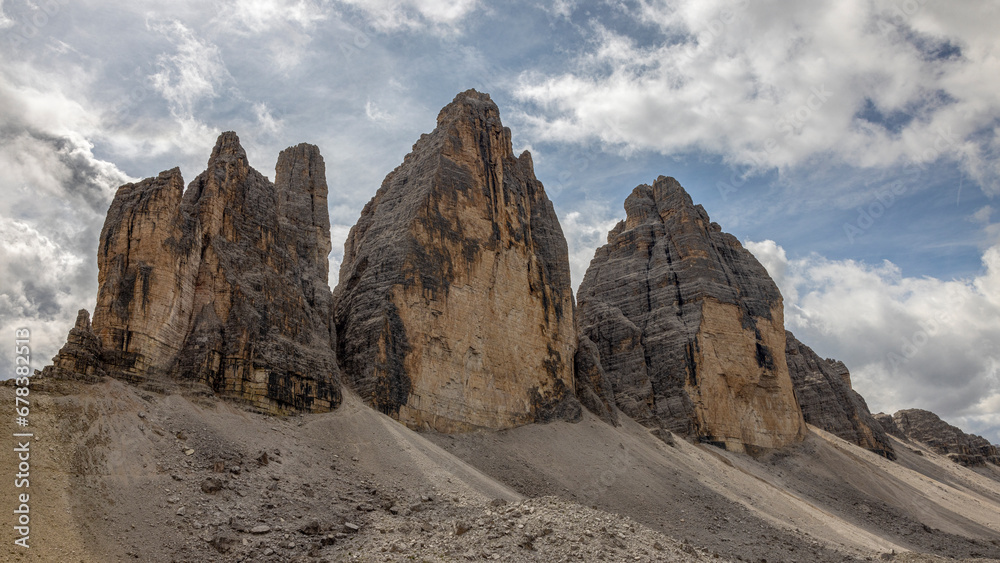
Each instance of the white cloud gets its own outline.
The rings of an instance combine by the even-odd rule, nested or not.
[[[1000,350],[1000,246],[991,247],[983,255],[983,272],[972,279],[947,280],[904,277],[897,266],[887,261],[875,266],[851,260],[837,261],[814,255],[790,261],[782,248],[771,241],[745,243],[772,275],[785,297],[785,326],[819,353],[843,360],[852,371],[855,387],[866,397],[873,409],[889,412],[912,407],[928,409],[955,423],[965,421],[967,431],[994,432],[987,438],[1000,443],[1000,413],[993,407],[1000,403],[1000,382],[997,371]]]
[[[978,224],[982,227],[985,239],[988,245],[1000,244],[1000,223],[991,222],[996,210],[990,205],[985,205],[968,217],[970,221]]]
[[[248,33],[259,34],[273,30],[286,31],[291,24],[307,30],[311,29],[328,18],[326,2],[320,1],[316,2],[307,0],[238,0],[226,4],[214,21],[218,24],[238,33]]]
[[[0,240],[4,240],[0,253],[0,329],[7,333],[16,326],[31,329],[34,367],[42,367],[61,346],[79,308],[92,308],[97,283],[96,250],[101,224],[116,187],[131,179],[113,164],[94,155],[93,138],[102,136],[102,108],[86,98],[96,77],[81,68],[51,68],[26,55],[23,59],[0,59],[0,139],[0,171]],[[0,353],[5,366],[12,366],[9,349]],[[0,379],[10,375],[9,367],[0,371]]]
[[[654,29],[659,38],[652,44],[593,23],[591,48],[579,56],[570,70],[553,74],[523,73],[515,96],[537,106],[521,115],[536,139],[579,142],[594,138],[623,150],[648,149],[668,154],[699,150],[722,155],[731,163],[788,169],[821,157],[861,167],[886,166],[908,161],[927,163],[943,157],[957,161],[989,193],[1000,193],[1000,142],[994,123],[1000,116],[1000,41],[986,21],[995,21],[999,8],[988,3],[914,3],[910,14],[897,15],[894,2],[858,0],[801,3],[790,0],[739,2],[684,0],[671,3],[641,0],[635,29]]]
[[[544,8],[554,15],[569,19],[576,7],[576,0],[555,0],[548,8]]]
[[[77,309],[84,306],[93,308],[92,304],[82,305],[74,291],[79,287],[75,276],[85,266],[77,248],[67,247],[47,237],[27,223],[0,216],[0,238],[5,242],[0,248],[0,260],[6,267],[0,270],[0,328],[4,334],[12,334],[15,328],[28,328],[31,332],[30,344],[34,354],[32,367],[39,369],[45,365],[65,341],[67,331],[75,319]],[[11,360],[0,374],[0,378],[13,377]]]
[[[575,289],[581,283],[588,267],[595,254],[595,250],[606,243],[608,233],[618,222],[620,218],[608,218],[604,215],[607,211],[607,206],[585,205],[583,211],[577,210],[567,213],[561,218],[560,223],[568,246],[572,285]]]
[[[387,112],[381,109],[369,99],[365,102],[365,113],[368,119],[379,124],[389,124],[394,120],[394,116]]]
[[[257,118],[258,126],[262,132],[273,135],[278,133],[282,127],[282,123],[280,119],[276,119],[272,114],[266,103],[262,102],[253,103],[253,108]]]
[[[333,13],[327,0],[226,0],[219,8],[210,25],[213,35],[225,44],[234,38],[226,35],[233,35],[237,41],[251,42],[255,51],[263,51],[268,57],[268,66],[272,69],[288,72],[297,67],[310,54],[310,45],[318,28],[330,20]]]
[[[429,30],[447,33],[459,32],[461,22],[480,6],[477,0],[342,0],[341,3],[360,9],[364,14],[374,29],[381,31],[392,31],[404,29]]]
[[[333,248],[329,258],[330,266],[329,284],[331,289],[335,288],[339,280],[340,267],[342,263],[344,254],[344,245],[346,241],[353,224],[341,224],[333,223],[331,226],[331,236]]]
[[[171,112],[178,118],[189,118],[194,115],[196,104],[217,97],[222,86],[232,80],[217,46],[199,37],[180,21],[174,20],[169,22],[148,23],[149,28],[168,37],[175,47],[175,52],[171,54],[162,54],[157,57],[157,66],[159,71],[150,76],[154,87],[170,105]]]
[[[15,25],[14,21],[8,17],[3,9],[3,0],[0,0],[0,29],[3,29],[11,27]]]
[[[745,243],[745,247],[752,253],[765,268],[781,290],[786,302],[795,303],[798,299],[796,286],[787,279],[788,259],[784,249],[771,240],[765,240],[759,242],[749,241]]]

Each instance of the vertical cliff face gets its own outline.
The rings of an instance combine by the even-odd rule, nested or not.
[[[738,451],[777,447],[801,440],[805,431],[802,414],[796,401],[786,363],[782,300],[779,291],[762,266],[732,236],[722,232],[674,179],[660,176],[653,185],[639,185],[625,201],[627,217],[608,234],[608,244],[598,249],[579,289],[578,321],[581,333],[597,346],[602,366],[612,386],[616,403],[623,412],[647,425],[661,427]]]
[[[618,425],[618,413],[615,407],[613,385],[601,365],[598,347],[588,337],[580,335],[574,362],[574,367],[576,394],[581,404],[604,421],[614,425]]]
[[[178,168],[118,189],[101,234],[98,257],[99,288],[92,329],[99,343],[102,366],[110,375],[135,382],[159,377],[203,381],[218,393],[244,400],[262,409],[276,412],[289,409],[326,410],[339,404],[340,397],[330,318],[332,298],[327,282],[330,239],[324,164],[316,146],[302,144],[280,153],[275,185],[251,167],[235,133],[223,133],[218,140],[206,168],[185,190]]]
[[[439,113],[436,130],[420,138],[402,164],[388,175],[348,236],[335,299],[338,358],[346,376],[371,405],[414,427],[427,427],[442,431],[459,431],[478,427],[503,428],[565,414],[574,389],[573,365],[576,343],[567,246],[551,204],[534,174],[530,154],[513,155],[509,130],[501,125],[498,108],[487,95],[470,90],[461,94]]]
[[[852,389],[849,371],[842,362],[822,359],[810,348],[796,339],[792,333],[786,331],[786,358],[795,393],[806,422],[881,455],[891,460],[896,457],[891,441],[882,427],[872,416],[863,397]]]

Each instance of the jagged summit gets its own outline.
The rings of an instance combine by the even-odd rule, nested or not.
[[[178,168],[118,189],[101,234],[98,257],[99,289],[91,330],[78,321],[76,341],[91,342],[85,334],[90,330],[98,348],[99,364],[89,369],[133,382],[162,381],[199,381],[216,392],[242,400],[264,410],[279,412],[290,409],[326,410],[339,404],[340,396],[336,363],[333,356],[327,257],[330,247],[325,170],[317,147],[302,144],[281,154],[274,184],[247,164],[246,154],[234,132],[220,134],[206,169],[185,189]],[[55,366],[71,364],[73,349],[65,350],[54,360]]]
[[[246,153],[240,142],[238,135],[232,131],[228,131],[220,134],[212,151],[209,161],[210,169],[212,162],[221,158],[230,157],[246,161]]]
[[[627,217],[610,231],[607,244],[597,250],[579,290],[578,318],[581,335],[596,344],[618,408],[648,426],[659,427],[738,451],[780,447],[801,440],[806,432],[802,414],[794,395],[786,363],[782,299],[777,287],[754,257],[710,219],[702,206],[696,205],[675,179],[661,176],[651,185],[638,185],[624,203]]]
[[[902,439],[913,440],[924,444],[937,453],[948,457],[957,463],[969,467],[980,467],[988,465],[1000,466],[1000,448],[981,436],[966,433],[960,429],[946,422],[933,412],[921,409],[903,409],[890,416],[880,412],[875,416],[888,432]]]
[[[501,124],[499,110],[488,96],[471,90],[460,94],[440,112],[435,130],[419,139],[402,164],[387,176],[349,234],[335,294],[338,358],[345,374],[366,401],[412,426],[448,431],[478,428],[506,428],[578,410],[573,395],[573,358],[576,345],[567,246],[552,206],[534,175],[530,156],[513,157],[509,130]]]

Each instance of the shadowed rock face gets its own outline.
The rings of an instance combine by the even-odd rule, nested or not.
[[[896,437],[902,440],[906,440],[908,439],[902,432],[896,424],[892,416],[892,415],[880,412],[873,414],[873,417],[880,425],[886,434]]]
[[[218,393],[246,401],[262,409],[277,412],[290,409],[327,410],[339,404],[340,398],[330,316],[332,297],[327,284],[330,237],[324,164],[316,146],[303,144],[286,150],[279,155],[275,185],[251,167],[235,133],[221,134],[206,168],[185,190],[178,168],[134,184],[120,186],[109,211],[101,236],[98,256],[99,288],[92,329],[100,348],[101,366],[109,375],[135,382],[178,379],[204,382]],[[55,360],[56,367],[65,362],[62,352]]]
[[[739,451],[778,447],[801,440],[805,431],[803,416],[795,399],[785,360],[785,337],[781,294],[762,266],[733,236],[722,232],[674,179],[660,176],[653,185],[639,185],[625,201],[627,217],[608,234],[608,244],[598,249],[579,290],[578,322],[581,334],[595,344],[619,409],[644,424],[662,428]]]
[[[600,355],[597,347],[587,336],[580,336],[574,362],[576,393],[581,404],[608,423],[618,426],[618,412],[615,408],[615,404],[612,383],[608,378],[600,362]]]
[[[471,90],[460,94],[439,113],[436,130],[420,138],[402,164],[388,175],[348,236],[335,299],[338,357],[343,371],[362,397],[373,406],[414,427],[427,427],[442,431],[460,431],[478,427],[505,428],[552,417],[575,416],[580,406],[573,399],[573,364],[576,345],[567,246],[551,204],[534,175],[530,153],[513,156],[509,130],[501,125],[498,108],[488,96]]]
[[[945,422],[932,412],[920,409],[907,409],[896,412],[891,418],[900,433],[910,440],[922,442],[937,453],[947,456],[956,462],[966,466],[981,466],[988,463],[1000,465],[1000,447],[993,445],[986,439],[980,436],[966,433],[960,429]]]
[[[791,332],[786,331],[786,359],[797,399],[806,422],[892,460],[896,457],[891,442],[880,424],[873,418],[863,397],[850,387],[850,373],[842,362],[822,359],[810,348],[796,339]]]

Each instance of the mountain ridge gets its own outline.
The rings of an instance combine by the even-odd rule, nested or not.
[[[1000,470],[995,449],[920,411],[871,415],[843,363],[822,359],[784,328],[782,295],[761,263],[693,201],[676,179],[664,176],[635,188],[624,202],[627,215],[598,250],[576,297],[570,287],[567,242],[527,151],[517,156],[490,95],[470,90],[457,95],[369,201],[347,239],[338,287],[328,288],[330,237],[325,164],[317,146],[300,143],[279,153],[274,183],[252,168],[235,132],[221,134],[203,171],[185,188],[178,168],[118,189],[100,237],[98,296],[93,318],[82,309],[59,355],[31,381],[40,413],[63,447],[38,454],[40,473],[66,488],[42,490],[41,500],[91,560],[247,560],[338,558],[369,549],[387,558],[656,560],[763,559],[829,561],[883,559],[926,562],[925,553],[951,557],[1000,556]]]

